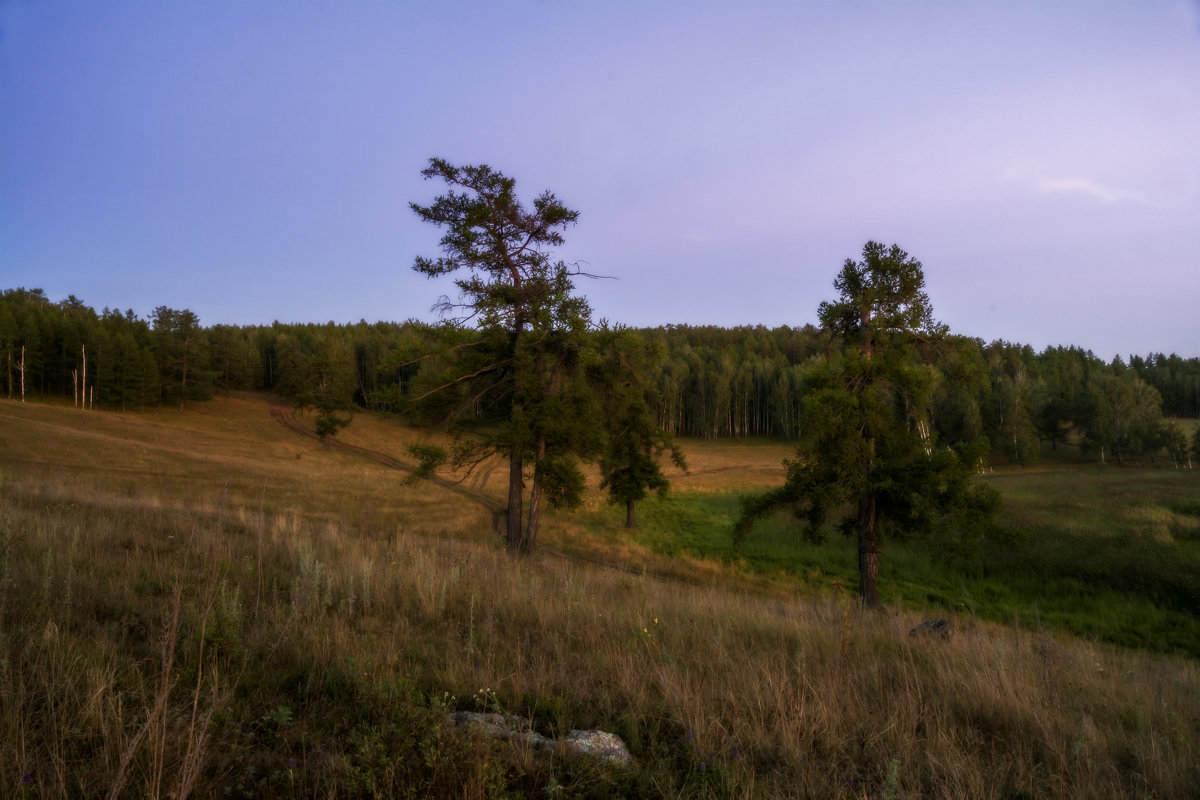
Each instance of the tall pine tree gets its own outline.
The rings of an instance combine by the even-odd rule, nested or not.
[[[929,411],[935,386],[935,370],[927,363],[945,339],[945,327],[934,321],[921,265],[898,246],[867,242],[860,261],[847,260],[834,283],[839,299],[819,304],[819,317],[825,333],[842,341],[840,352],[832,352],[827,364],[810,372],[810,391],[805,400],[805,425],[795,459],[785,460],[786,483],[778,489],[746,500],[734,535],[744,537],[761,517],[785,509],[806,522],[809,537],[820,538],[824,523],[833,516],[844,533],[857,537],[860,596],[866,607],[879,608],[878,559],[881,537],[928,534],[941,530],[957,536],[980,529],[999,506],[996,491],[971,479],[978,452],[962,441],[951,447],[938,442],[930,425]]]
[[[588,358],[589,305],[574,293],[573,274],[562,260],[552,260],[551,251],[564,243],[562,232],[579,218],[548,190],[535,198],[529,209],[516,198],[515,180],[486,165],[458,166],[434,157],[422,174],[445,183],[450,189],[428,205],[409,204],[418,217],[443,229],[440,258],[417,257],[413,269],[430,277],[452,275],[460,296],[455,300],[443,297],[436,307],[450,319],[452,346],[440,355],[443,371],[433,370],[413,391],[413,400],[429,414],[451,423],[461,435],[453,456],[457,466],[469,466],[497,454],[508,462],[507,545],[512,553],[525,554],[535,550],[543,500],[562,506],[579,502],[584,480],[576,459],[594,457],[601,443],[599,426],[593,425],[595,400],[581,378]],[[434,447],[421,451],[426,472],[446,457]]]

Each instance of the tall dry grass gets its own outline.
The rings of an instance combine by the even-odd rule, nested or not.
[[[253,397],[210,406],[208,418],[106,419],[62,409],[19,411],[0,403],[0,743],[0,797],[105,797],[637,796],[642,797],[1194,797],[1200,795],[1200,681],[1195,661],[1146,655],[962,618],[950,640],[911,638],[915,618],[898,609],[864,615],[846,595],[804,598],[677,583],[542,556],[516,562],[501,552],[487,515],[430,486],[405,493],[387,471],[280,436]],[[525,716],[547,736],[593,726],[617,732],[629,742],[638,765],[629,772],[483,740],[444,725],[441,713],[451,708],[501,710]],[[98,436],[114,437],[126,455],[107,461],[92,451]]]

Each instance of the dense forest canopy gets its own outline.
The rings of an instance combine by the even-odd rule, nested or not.
[[[159,307],[148,320],[118,308],[97,311],[75,296],[53,302],[41,289],[0,291],[0,393],[6,397],[63,397],[89,407],[129,411],[161,404],[182,404],[232,390],[269,390],[301,404],[320,390],[348,407],[400,414],[411,386],[418,384],[435,326],[415,321],[341,324],[202,325],[191,311]],[[994,458],[1023,465],[1036,459],[1040,442],[1076,446],[1109,462],[1179,453],[1178,435],[1164,417],[1200,417],[1200,358],[1155,353],[1107,362],[1079,347],[1050,347],[1038,353],[1027,345],[953,337],[952,355],[939,361],[931,423],[943,441],[965,441],[980,433],[988,438]],[[661,429],[675,435],[706,438],[762,436],[794,440],[804,429],[803,402],[811,371],[844,346],[812,326],[775,328],[668,325],[633,331],[661,353],[653,377],[654,414]]]

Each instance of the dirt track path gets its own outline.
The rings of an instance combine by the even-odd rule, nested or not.
[[[643,568],[636,568],[587,555],[565,551],[539,542],[537,550],[563,559],[588,564],[631,574],[652,577],[671,582],[695,585],[705,581],[685,576]],[[428,480],[473,502],[492,513],[494,526],[498,532],[502,532],[503,515],[507,509],[506,504],[482,492],[432,475]],[[415,470],[415,465],[382,452],[347,444],[331,438],[324,443],[331,449],[357,456],[396,470],[411,473]],[[321,437],[298,420],[289,408],[273,405],[269,409],[270,416],[292,432],[311,440],[321,442]]]
[[[411,473],[417,469],[415,465],[385,453],[345,443],[329,437],[324,443],[329,449],[354,455],[362,458],[402,472]],[[435,476],[431,476],[427,480],[448,490],[461,495],[494,514],[505,512],[507,506],[498,500],[482,492],[464,485]],[[270,416],[292,432],[320,443],[321,437],[294,417],[291,410],[284,407],[274,405],[270,407]]]

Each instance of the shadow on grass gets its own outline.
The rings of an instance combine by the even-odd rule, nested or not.
[[[1006,623],[1057,629],[1126,646],[1200,657],[1200,523],[1195,522],[1200,502],[1179,496],[1195,489],[1196,482],[1161,474],[1063,472],[1010,477],[995,482],[1005,493],[1006,508],[1001,522],[1016,534],[1012,543],[982,543],[977,548],[950,552],[925,541],[885,542],[881,556],[881,591],[886,602],[938,613],[957,612]],[[782,516],[760,524],[740,546],[733,543],[732,528],[741,508],[737,492],[706,494],[675,493],[664,498],[650,498],[639,505],[639,528],[631,534],[635,541],[662,555],[715,560],[816,592],[857,584],[855,542],[832,533],[820,544],[803,540],[798,525]],[[615,517],[616,509],[600,512]]]

